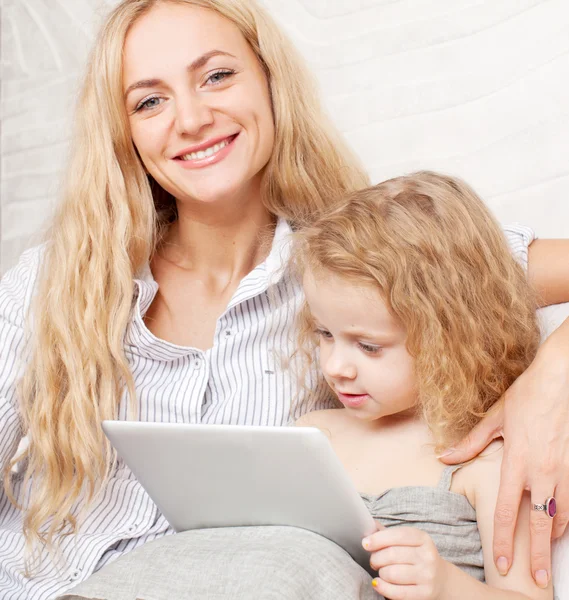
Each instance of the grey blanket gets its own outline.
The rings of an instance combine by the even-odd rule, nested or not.
[[[165,537],[150,543],[124,556],[100,570],[59,600],[101,599],[106,600],[246,600],[260,598],[266,599],[317,600],[377,600],[381,597],[372,588],[370,575],[352,560],[343,549],[323,537],[301,529],[286,527],[245,527],[198,530]]]

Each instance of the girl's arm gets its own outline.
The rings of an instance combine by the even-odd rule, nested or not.
[[[522,512],[517,524],[514,542],[516,562],[505,577],[500,575],[493,561],[492,546],[494,512],[499,488],[503,449],[501,442],[495,442],[489,452],[466,467],[462,473],[466,495],[475,508],[482,545],[486,583],[481,583],[454,565],[441,558],[431,537],[423,531],[409,527],[396,527],[385,529],[379,524],[379,531],[363,540],[363,546],[371,552],[370,561],[372,567],[379,569],[379,577],[373,581],[374,589],[383,596],[396,600],[500,600],[553,600],[552,584],[549,580],[543,589],[538,586],[531,575],[529,567],[530,558],[529,553],[530,538],[529,529],[529,497],[522,498]]]
[[[425,531],[405,526],[380,530],[363,540],[364,547],[371,552],[370,562],[373,569],[378,569],[378,577],[371,582],[376,592],[392,600],[482,600],[552,600],[553,594],[551,586],[546,590],[538,589],[529,576],[529,581],[518,579],[513,575],[507,583],[492,579],[492,584],[482,583],[440,557],[433,541]]]
[[[543,595],[543,590],[540,590],[540,594],[529,595],[524,593],[489,586],[474,579],[454,565],[447,563],[448,567],[446,575],[446,580],[445,593],[441,596],[439,600],[454,600],[458,597],[462,600],[530,600],[553,599],[553,592],[549,595]],[[457,596],[457,590],[460,590],[459,596]]]
[[[466,468],[470,471],[465,473],[471,483],[467,492],[476,510],[477,519],[483,550],[486,585],[484,592],[475,592],[473,586],[467,585],[465,589],[473,589],[472,598],[499,598],[518,597],[512,592],[517,592],[523,596],[538,600],[552,600],[553,590],[550,574],[540,573],[534,580],[530,566],[530,520],[533,512],[543,519],[549,519],[544,512],[531,511],[530,494],[524,491],[521,499],[520,510],[513,538],[513,552],[516,559],[505,576],[500,574],[494,560],[493,550],[494,518],[500,484],[503,456],[502,444],[495,441],[496,449],[480,457],[471,465]],[[460,585],[464,574],[451,571],[449,575],[452,582],[456,585]],[[545,499],[536,499],[535,503],[542,503]],[[508,594],[504,596],[504,590],[509,590]],[[465,594],[463,599],[471,598]]]

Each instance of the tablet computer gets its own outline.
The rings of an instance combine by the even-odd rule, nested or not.
[[[295,427],[204,425],[119,421],[104,421],[103,430],[121,457],[133,472],[167,520],[177,532],[214,527],[279,525],[304,528],[328,538],[343,548],[370,573],[369,554],[362,548],[361,539],[377,530],[374,521],[326,437],[320,430],[310,427]]]

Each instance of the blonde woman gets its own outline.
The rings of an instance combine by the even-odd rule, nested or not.
[[[28,251],[0,286],[0,462],[6,474],[0,502],[0,588],[8,598],[52,599],[133,549],[173,532],[128,469],[114,458],[99,425],[106,418],[241,424],[283,424],[288,420],[290,399],[297,395],[295,379],[274,360],[273,347],[293,351],[293,319],[303,294],[286,269],[288,231],[317,217],[332,196],[364,187],[368,182],[363,170],[324,118],[310,79],[295,52],[266,13],[249,0],[124,0],[112,11],[94,47],[79,102],[75,131],[62,202],[45,245]],[[519,379],[538,387],[523,411],[528,420],[547,403],[552,409],[540,428],[559,431],[558,448],[567,440],[563,415],[569,403],[565,387],[550,377],[548,355],[565,364],[569,357],[552,342],[540,351],[541,360]],[[553,266],[561,253],[545,240],[530,245],[530,277],[555,300],[569,298],[563,275]],[[522,261],[533,236],[530,231],[518,227],[507,234]],[[554,463],[546,482],[552,489],[562,481],[560,461]],[[505,442],[520,445],[526,438],[524,426],[517,426]],[[547,530],[535,544],[548,562],[549,534]],[[326,407],[324,389],[316,382],[312,393],[317,406]],[[30,441],[23,453],[11,460],[25,434]],[[536,447],[526,445],[523,450],[539,457]],[[561,342],[569,337],[562,329],[555,338]],[[542,379],[552,387],[543,391]]]
[[[361,542],[370,553],[370,563],[379,573],[371,584],[378,593],[393,600],[489,600],[553,600],[552,584],[538,585],[530,573],[529,534],[530,494],[524,494],[523,509],[514,540],[516,562],[505,577],[499,573],[492,556],[493,519],[500,479],[502,444],[495,441],[481,456],[465,465],[443,467],[436,455],[465,437],[534,359],[539,343],[535,298],[518,263],[511,256],[500,229],[480,199],[464,182],[429,171],[391,180],[348,196],[342,206],[318,221],[300,237],[299,260],[307,304],[300,314],[300,346],[309,365],[317,351],[323,376],[343,408],[305,413],[298,424],[316,426],[324,430],[371,512],[384,527]]]

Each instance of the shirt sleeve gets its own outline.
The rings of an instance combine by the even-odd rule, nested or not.
[[[23,254],[18,264],[6,273],[0,283],[0,466],[2,470],[13,457],[23,436],[23,426],[18,404],[17,387],[23,368],[25,322],[35,285],[40,259],[40,248],[33,248]]]
[[[534,231],[530,228],[526,226],[515,223],[504,227],[504,233],[513,255],[523,267],[526,272],[528,267],[528,247],[536,238]]]

